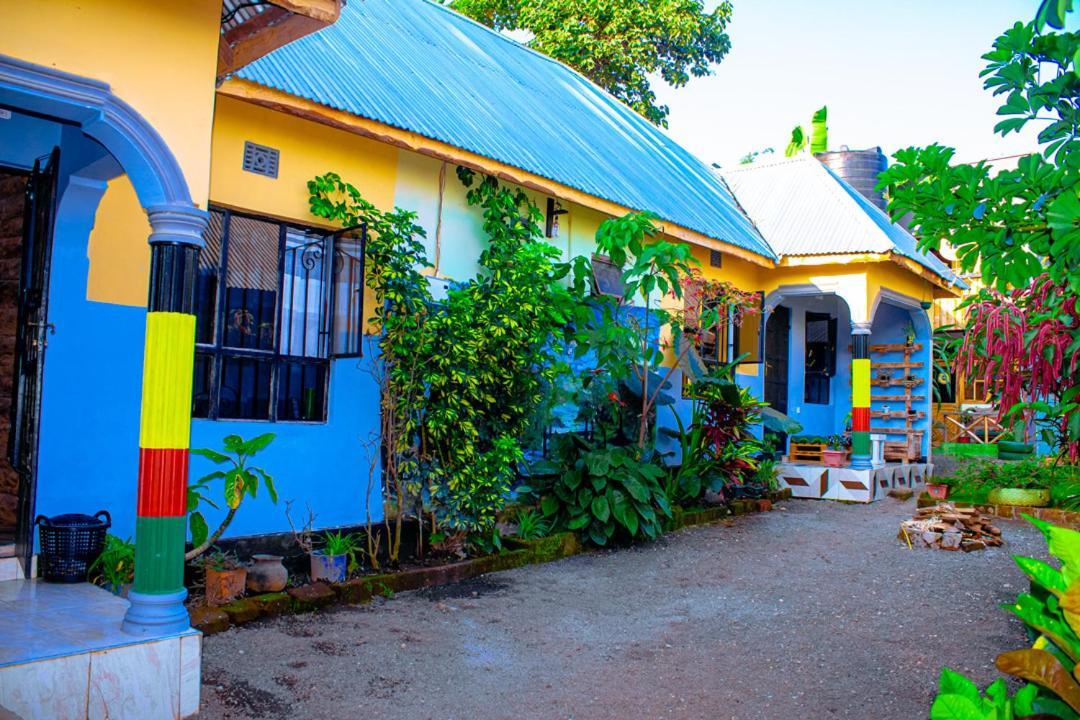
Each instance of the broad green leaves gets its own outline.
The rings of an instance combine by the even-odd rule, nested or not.
[[[1080,719],[1080,687],[1077,662],[1080,657],[1080,640],[1076,633],[1080,625],[1080,533],[1026,516],[1047,538],[1050,554],[1062,563],[1060,570],[1038,559],[1016,557],[1017,564],[1032,581],[1032,592],[1019,594],[1016,602],[1002,606],[1040,635],[1032,648],[1004,652],[995,660],[999,671],[1030,682],[1009,699],[1004,680],[1000,679],[988,687],[984,698],[970,680],[946,668],[942,673],[938,694],[931,709],[931,720],[1010,720],[1038,714],[1070,720]]]
[[[808,143],[804,128],[800,125],[793,128],[789,142],[784,151],[785,157],[793,157],[804,151]]]
[[[576,531],[593,544],[603,546],[616,539],[656,538],[661,532],[663,518],[670,517],[671,511],[659,482],[665,472],[651,462],[641,459],[636,448],[621,446],[592,446],[575,436],[566,436],[557,441],[557,453],[565,470],[545,486],[531,489],[532,493],[541,495],[541,510],[554,526]]]
[[[191,512],[189,520],[192,543],[195,547],[199,547],[207,540],[209,529],[204,517],[201,512]]]
[[[811,152],[815,154],[829,151],[828,149],[827,106],[823,106],[814,113],[811,124]]]
[[[812,131],[808,137],[803,126],[799,125],[793,128],[790,139],[784,153],[786,157],[793,157],[803,152],[809,147],[811,153],[820,153],[828,151],[827,107],[823,106],[813,114],[810,126]]]
[[[1032,714],[1034,710],[1033,702],[1037,693],[1037,686],[1027,685],[1020,689],[1012,699],[1008,695],[1008,689],[1003,679],[998,679],[988,687],[984,697],[979,691],[977,686],[966,677],[947,668],[943,668],[939,683],[939,693],[931,707],[930,720],[1010,720]]]
[[[475,277],[449,286],[445,299],[435,302],[423,269],[429,265],[415,213],[398,209],[385,213],[363,199],[359,191],[332,172],[309,182],[311,212],[344,225],[365,223],[368,228],[366,285],[374,291],[374,321],[382,328],[378,339],[381,363],[376,374],[381,386],[382,445],[391,448],[382,465],[386,496],[399,522],[408,514],[433,514],[440,527],[490,539],[498,510],[504,505],[522,455],[520,438],[527,432],[534,413],[559,367],[553,340],[562,335],[567,321],[578,317],[581,296],[587,291],[587,260],[561,264],[559,251],[541,237],[542,213],[523,191],[502,186],[496,179],[459,167],[456,174],[467,190],[468,201],[480,211],[488,243],[479,259],[481,268]],[[398,554],[397,533],[390,551],[392,561]]]
[[[1073,0],[1042,0],[1038,9],[1035,22],[1037,27],[1041,29],[1043,26],[1048,25],[1053,28],[1060,30],[1065,27],[1065,22],[1066,14],[1073,10]]]
[[[967,377],[985,375],[1004,410],[1030,418],[1036,412],[1051,442],[1076,460],[1080,457],[1080,416],[1057,401],[1062,389],[1080,384],[1074,368],[1080,337],[1074,306],[1080,289],[1080,125],[1080,81],[1076,63],[1080,53],[1080,33],[1066,31],[1065,16],[1074,9],[1072,0],[1043,0],[1033,23],[1017,22],[1001,34],[985,56],[984,87],[1000,100],[995,131],[1003,135],[1037,128],[1041,152],[1019,158],[1015,168],[997,169],[986,163],[953,164],[954,150],[937,145],[903,150],[894,155],[897,162],[880,176],[878,187],[888,191],[893,218],[909,215],[922,249],[936,249],[945,241],[956,250],[962,272],[980,273],[984,284],[999,294],[987,290],[967,300],[967,339],[958,357]],[[1047,409],[1038,411],[1032,401],[1042,401]]]
[[[246,440],[237,435],[226,436],[222,441],[222,451],[206,448],[192,449],[190,453],[208,460],[216,465],[226,465],[225,470],[215,470],[190,483],[187,489],[186,509],[189,514],[189,527],[194,548],[185,556],[189,560],[203,553],[221,534],[229,524],[246,496],[256,498],[260,482],[266,487],[267,493],[272,502],[277,503],[277,493],[272,476],[261,468],[248,465],[249,459],[267,448],[275,438],[274,433],[265,433]],[[203,513],[199,508],[204,504],[216,508],[220,507],[207,495],[207,491],[216,480],[223,480],[222,498],[229,511],[211,537],[209,537],[208,526]]]

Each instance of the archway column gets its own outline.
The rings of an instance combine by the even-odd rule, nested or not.
[[[122,626],[129,633],[145,635],[179,632],[189,627],[189,618],[183,603],[187,594],[183,581],[186,530],[186,505],[195,333],[194,299],[198,257],[209,215],[186,202],[148,207],[147,211],[151,227],[151,262],[142,387],[136,533],[135,581],[129,596],[131,604]]]
[[[851,332],[852,344],[852,369],[851,373],[852,393],[852,449],[851,468],[856,469],[868,469],[872,467],[870,428],[871,366],[869,358],[869,342],[872,325],[868,322],[853,322]]]

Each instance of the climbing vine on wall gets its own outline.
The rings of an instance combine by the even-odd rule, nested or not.
[[[386,214],[367,202],[356,188],[332,172],[308,182],[311,211],[316,216],[349,226],[367,223],[369,234],[366,256],[369,270],[366,282],[375,293],[375,319],[382,328],[378,342],[385,370],[382,390],[383,444],[388,451],[383,471],[385,488],[398,516],[398,538],[403,513],[430,513],[443,531],[490,537],[496,514],[503,505],[522,455],[519,439],[541,399],[543,386],[557,370],[551,338],[562,332],[580,296],[561,282],[569,267],[559,262],[559,251],[543,240],[540,229],[541,213],[522,191],[502,187],[495,179],[460,168],[458,176],[468,189],[469,204],[480,207],[489,244],[479,258],[480,272],[472,279],[450,285],[445,299],[435,303],[422,270],[428,265],[416,214],[399,209]]]

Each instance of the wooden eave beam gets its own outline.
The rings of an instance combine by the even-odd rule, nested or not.
[[[221,78],[293,41],[324,28],[336,21],[340,13],[340,0],[311,0],[305,3],[298,0],[281,0],[249,20],[223,34],[219,42],[218,77]]]
[[[297,15],[301,15],[329,24],[336,22],[340,15],[341,7],[341,0],[270,0],[271,4],[275,5]]]
[[[616,217],[636,210],[591,195],[558,182],[418,134],[332,108],[245,80],[233,77],[226,80],[218,89],[218,94],[272,109],[346,131],[381,142],[475,170],[544,194]],[[673,223],[660,221],[658,225],[663,233],[673,238],[718,251],[763,267],[772,268],[777,264],[771,259],[729,243],[721,241]]]
[[[857,253],[786,256],[781,259],[779,267],[797,267],[836,264],[851,265],[881,262],[892,262],[935,286],[939,290],[935,297],[960,297],[962,290],[927,268],[905,256],[890,251],[885,253]]]

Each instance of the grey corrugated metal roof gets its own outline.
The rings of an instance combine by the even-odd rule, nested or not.
[[[665,220],[771,259],[776,257],[709,168],[662,132],[576,72],[442,6],[426,0],[367,0],[349,2],[334,25],[284,46],[236,72],[238,77],[330,107],[416,133],[521,169],[633,209],[652,211]]]
[[[917,262],[948,281],[963,284],[953,271],[937,257],[918,250],[915,238],[821,162],[808,154],[778,161],[754,164],[722,171],[722,175],[740,204],[778,255],[785,256],[893,252]]]

